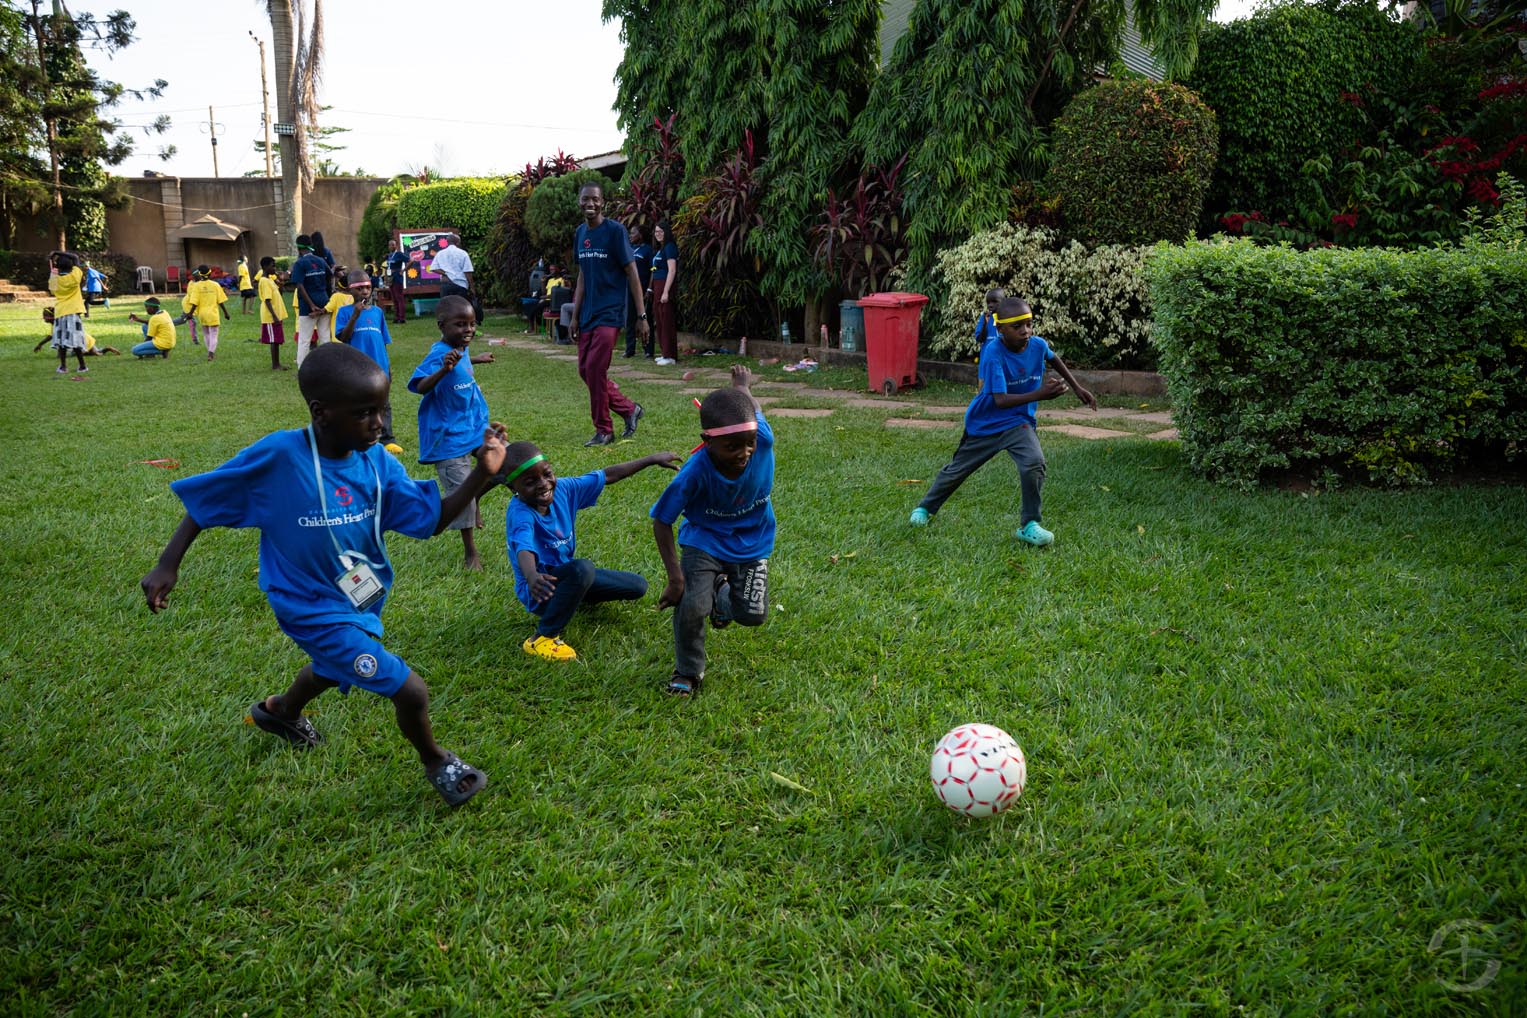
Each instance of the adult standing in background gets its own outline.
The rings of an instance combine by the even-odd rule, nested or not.
[[[408,258],[399,248],[397,240],[390,240],[389,251],[385,261],[388,272],[390,297],[393,307],[393,324],[405,324],[405,315],[404,284]]]
[[[295,242],[300,255],[289,269],[290,281],[296,293],[298,314],[296,361],[299,369],[311,348],[330,339],[330,321],[327,306],[330,299],[333,276],[331,268],[314,251],[312,237],[300,234]]]
[[[335,267],[335,258],[327,246],[321,232],[316,230],[311,232],[310,237],[313,253],[324,261],[332,272]]]
[[[586,221],[576,229],[574,248],[579,265],[573,300],[574,322],[578,338],[579,372],[589,390],[591,413],[596,430],[586,446],[608,445],[614,441],[610,411],[620,414],[626,425],[622,438],[634,437],[644,408],[630,400],[607,375],[616,337],[624,323],[628,293],[637,306],[637,331],[645,341],[649,332],[643,296],[628,233],[623,225],[603,216],[604,198],[602,185],[593,182],[582,187],[577,201]]]
[[[629,227],[629,234],[641,289],[645,294],[650,288],[651,262],[654,253],[652,247],[646,243],[644,231],[639,224]],[[636,345],[636,328],[638,309],[635,300],[628,300],[624,357],[634,357]],[[653,355],[652,337],[650,330],[643,345],[645,356],[650,359]]]
[[[660,365],[671,365],[677,363],[676,308],[673,291],[678,277],[678,249],[672,238],[671,226],[667,220],[662,220],[655,226],[653,238],[657,253],[653,256],[651,279],[654,323],[656,327],[659,356],[654,361]]]
[[[480,326],[483,319],[482,304],[473,291],[473,264],[469,254],[461,247],[459,235],[452,233],[446,238],[447,246],[436,254],[432,262],[432,271],[442,276],[439,295],[442,299],[448,296],[461,296],[472,306],[476,323]]]

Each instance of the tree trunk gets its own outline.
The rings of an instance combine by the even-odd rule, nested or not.
[[[294,76],[295,62],[295,33],[292,0],[266,0],[272,29],[273,53],[277,98],[277,124],[290,125],[296,124]],[[281,162],[282,194],[285,216],[285,236],[282,241],[288,254],[296,255],[295,241],[300,231],[302,216],[302,195],[295,138],[287,134],[280,134],[278,140]]]

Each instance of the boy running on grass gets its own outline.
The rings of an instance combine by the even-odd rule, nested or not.
[[[660,452],[560,481],[539,448],[530,442],[514,442],[507,448],[505,484],[514,492],[506,513],[506,538],[515,580],[515,594],[528,610],[539,617],[536,632],[521,645],[524,652],[549,660],[575,660],[578,654],[560,636],[581,604],[640,599],[647,590],[647,581],[639,574],[595,567],[589,559],[576,557],[575,521],[577,512],[594,506],[606,487],[653,465],[676,471],[682,461],[673,452]]]
[[[979,359],[980,390],[967,409],[964,431],[952,461],[942,468],[908,521],[915,527],[925,527],[962,482],[999,452],[1007,451],[1020,472],[1021,516],[1016,538],[1031,545],[1044,546],[1053,542],[1054,534],[1040,526],[1042,488],[1047,467],[1035,431],[1035,402],[1060,396],[1068,385],[1081,401],[1096,410],[1097,399],[1077,382],[1067,367],[1042,337],[1032,335],[1032,312],[1027,302],[1010,296],[1001,301],[994,316],[999,338],[985,344]],[[1045,375],[1046,365],[1053,365],[1066,383]]]
[[[462,485],[442,501],[434,481],[410,480],[401,464],[377,445],[388,394],[388,377],[372,359],[344,344],[327,344],[308,354],[297,378],[312,419],[307,428],[268,434],[216,469],[171,484],[187,511],[155,567],[140,581],[149,609],[156,613],[166,607],[186,551],[202,529],[219,526],[260,529],[260,582],[282,630],[310,657],[286,692],[253,703],[249,712],[258,727],[306,750],[323,740],[301,709],[328,688],[358,686],[392,699],[399,728],[416,750],[432,786],[454,807],[484,788],[487,777],[435,743],[427,710],[429,690],[407,663],[382,647],[381,611],[393,578],[382,531],[391,530],[421,539],[438,534],[503,465],[503,438],[489,429],[479,435],[478,463]]]
[[[764,624],[767,614],[767,561],[773,547],[776,524],[771,502],[774,461],[772,432],[750,391],[753,375],[744,365],[732,366],[732,387],[712,391],[701,403],[700,419],[703,447],[687,461],[651,509],[654,537],[668,577],[658,603],[659,609],[674,607],[675,665],[665,691],[685,698],[699,691],[706,665],[705,626],[707,616],[717,630],[735,622],[752,627]],[[676,553],[673,525],[682,514],[686,520],[678,535],[682,558]]]
[[[442,335],[426,354],[408,382],[408,389],[422,397],[418,413],[419,463],[435,465],[442,488],[452,493],[465,481],[471,469],[471,456],[489,422],[487,403],[473,373],[472,364],[493,363],[492,354],[470,356],[467,349],[476,329],[475,310],[465,298],[454,295],[441,298],[436,307],[436,321]],[[481,558],[474,539],[474,529],[481,526],[475,494],[445,526],[462,532],[465,569],[481,571]]]

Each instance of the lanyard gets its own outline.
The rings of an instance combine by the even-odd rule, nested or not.
[[[329,523],[320,461],[316,446],[316,439],[311,424],[306,429],[312,455],[321,512],[325,522],[324,526],[333,543],[340,562],[345,569],[351,569],[356,561],[364,562],[374,569],[383,568],[384,563],[376,563],[358,552],[342,549]],[[375,510],[373,520],[376,543],[385,558],[385,545],[383,541],[380,520],[382,513],[382,485],[379,472],[373,467],[377,480]]]

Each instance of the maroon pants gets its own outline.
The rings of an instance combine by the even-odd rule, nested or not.
[[[405,324],[404,309],[405,305],[403,281],[399,280],[390,282],[390,295],[394,310],[394,324]]]
[[[607,375],[619,328],[612,326],[605,326],[580,332],[577,345],[579,373],[589,391],[592,420],[597,432],[614,433],[610,414],[612,410],[624,417],[635,411],[635,405]]]
[[[675,306],[671,295],[668,302],[661,301],[661,290],[655,286],[651,305],[653,318],[652,327],[655,333],[660,356],[676,360],[678,355],[676,334]]]

